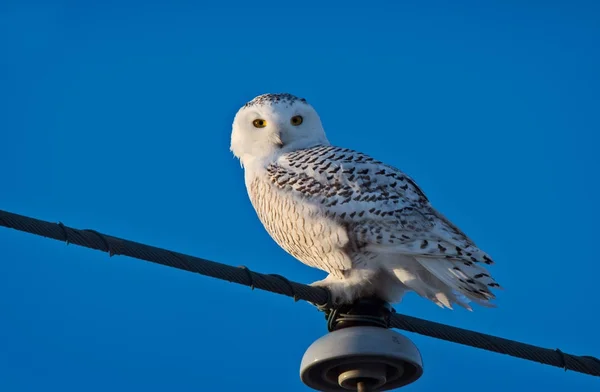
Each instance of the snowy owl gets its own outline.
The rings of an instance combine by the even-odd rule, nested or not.
[[[287,252],[303,263],[329,273],[326,278],[311,285],[329,288],[335,305],[350,303],[359,298],[375,296],[390,303],[398,303],[406,292],[413,291],[442,307],[452,308],[453,303],[471,310],[470,301],[493,308],[490,300],[496,298],[490,289],[500,287],[483,265],[493,264],[492,259],[475,245],[471,239],[433,207],[424,193],[411,178],[399,170],[360,152],[331,145],[326,136],[319,115],[305,99],[288,94],[265,94],[256,97],[240,108],[234,118],[231,136],[231,150],[244,167],[245,183],[250,200],[261,222],[274,241]]]

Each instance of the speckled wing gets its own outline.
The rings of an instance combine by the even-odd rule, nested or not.
[[[492,260],[473,243],[466,235],[432,207],[425,195],[412,179],[399,170],[353,150],[329,146],[320,146],[284,154],[267,168],[269,179],[275,186],[311,205],[326,219],[331,219],[345,226],[352,246],[355,250],[396,253],[424,257],[442,258],[461,261],[466,264],[481,262],[492,265]]]

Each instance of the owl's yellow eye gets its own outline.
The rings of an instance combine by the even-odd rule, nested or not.
[[[254,127],[258,128],[262,128],[266,127],[267,123],[267,121],[263,119],[257,119],[253,121],[253,123]]]
[[[303,117],[299,115],[295,115],[297,116],[293,116],[290,121],[292,125],[297,126],[303,123]]]

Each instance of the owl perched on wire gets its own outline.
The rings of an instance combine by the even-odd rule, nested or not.
[[[484,266],[494,263],[470,238],[433,207],[424,193],[412,179],[401,171],[360,152],[330,145],[318,114],[306,100],[289,94],[264,94],[255,98],[238,110],[233,123],[231,138],[231,151],[240,160],[245,172],[245,182],[250,200],[262,224],[277,244],[304,264],[328,272],[327,278],[311,284],[329,289],[336,304],[350,303],[360,297],[376,296],[390,303],[399,302],[405,293],[411,290],[443,307],[451,308],[454,303],[471,310],[469,301],[492,307],[490,300],[495,298],[491,288],[501,288]]]

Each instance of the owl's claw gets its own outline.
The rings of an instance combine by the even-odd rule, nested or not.
[[[321,306],[317,305],[318,308],[327,308],[338,307],[347,304],[351,304],[355,299],[353,295],[353,290],[350,290],[347,283],[343,281],[338,281],[327,278],[311,283],[310,286],[315,287],[319,287],[324,289],[328,291],[329,295],[329,300],[327,304]]]

